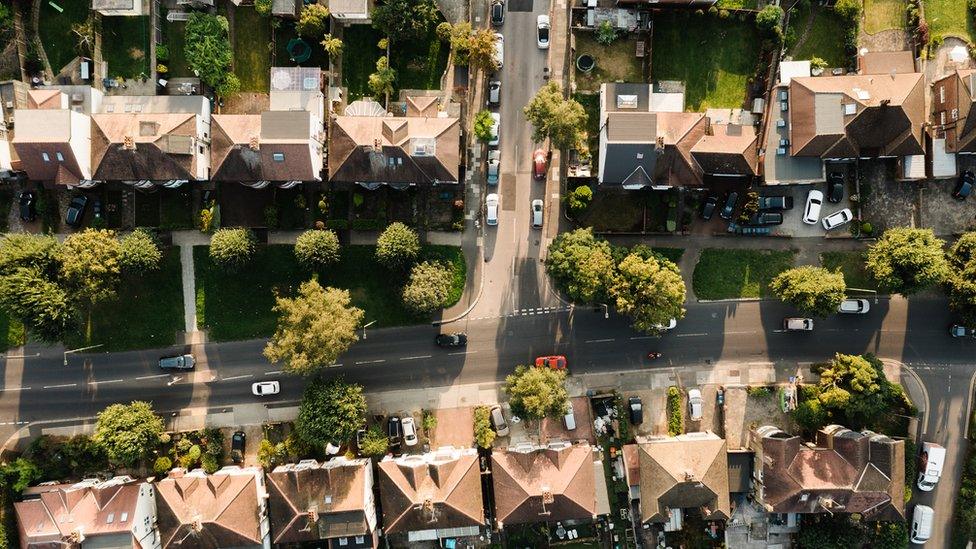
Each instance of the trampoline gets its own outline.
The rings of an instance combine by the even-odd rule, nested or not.
[[[300,38],[292,38],[288,43],[286,48],[292,61],[298,63],[306,62],[310,57],[312,52],[310,45]]]

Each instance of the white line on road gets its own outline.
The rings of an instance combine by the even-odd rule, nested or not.
[[[412,360],[423,359],[431,358],[431,355],[420,355],[422,356],[401,357],[400,360],[404,360],[404,361],[408,360]]]
[[[449,356],[462,355],[476,354],[478,352],[476,351],[459,351],[461,352],[456,352],[448,353]]]
[[[628,339],[633,340],[639,340],[652,339],[656,339],[660,337],[658,336],[635,336]]]
[[[244,374],[246,375],[230,376],[232,377],[221,378],[221,381],[228,381],[253,377],[253,374]]]
[[[1,389],[0,392],[26,391],[31,389],[31,387],[12,387],[8,388]]]
[[[695,337],[705,336],[709,335],[706,333],[687,333],[685,334],[675,334],[675,337]]]
[[[169,377],[171,375],[169,374],[158,374],[156,375],[142,376],[134,378],[136,380],[156,379],[157,378]]]
[[[364,361],[359,361],[355,362],[356,365],[373,364],[382,363],[386,361],[385,359],[378,359],[380,360]]]
[[[72,387],[77,386],[77,383],[70,383],[68,384],[54,385],[48,386],[44,386],[43,388],[45,389],[60,388]]]
[[[607,339],[606,339],[585,340],[584,343],[604,343],[616,341],[615,340],[614,338],[609,338]]]
[[[277,371],[273,371],[265,372],[265,375],[278,375],[283,373],[284,372],[279,370]]]
[[[90,385],[108,384],[113,383],[119,383],[125,381],[122,379],[115,379],[117,380],[96,381],[87,383]]]

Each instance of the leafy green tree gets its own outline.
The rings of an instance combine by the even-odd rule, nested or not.
[[[155,474],[161,476],[165,476],[169,471],[172,467],[172,461],[169,457],[165,456],[159,456],[155,461],[153,466],[153,470]]]
[[[259,15],[266,16],[270,16],[272,11],[273,5],[273,0],[255,0],[254,4],[255,10]]]
[[[217,96],[222,97],[229,97],[239,92],[241,89],[242,84],[238,76],[232,72],[228,72],[223,79],[214,85],[214,90]]]
[[[53,343],[58,342],[74,323],[75,317],[75,309],[67,292],[56,283],[49,280],[37,268],[20,268],[15,271],[0,277],[0,307],[11,316],[21,321],[31,335],[43,341]]]
[[[449,22],[446,21],[439,23],[435,29],[435,33],[439,39],[443,42],[449,42],[454,29],[454,25]]]
[[[483,70],[487,72],[498,70],[499,66],[496,56],[496,44],[497,38],[492,30],[486,28],[482,28],[470,35],[466,42],[468,57],[468,64],[472,67]]]
[[[419,314],[427,314],[444,307],[450,297],[453,275],[452,270],[441,262],[424,262],[416,265],[412,268],[408,282],[403,289],[402,296],[405,305],[411,310]]]
[[[394,89],[394,83],[396,79],[396,71],[390,67],[388,58],[384,55],[379,58],[376,63],[376,72],[368,76],[368,86],[377,97],[387,97],[393,93]]]
[[[377,2],[371,14],[372,25],[388,36],[391,41],[395,43],[422,37],[439,18],[439,12],[434,0],[382,0]]]
[[[215,231],[211,239],[209,254],[212,261],[227,272],[235,272],[243,267],[252,260],[256,252],[256,240],[250,229],[244,228],[228,228]]]
[[[828,421],[828,415],[820,401],[816,398],[810,398],[799,402],[796,409],[792,413],[793,418],[802,429],[807,433],[814,433],[826,425]]]
[[[287,372],[307,375],[316,373],[322,368],[331,364],[354,343],[358,340],[356,330],[363,318],[364,313],[361,309],[351,306],[349,291],[330,287],[324,288],[314,279],[302,283],[295,298],[278,297],[274,310],[279,315],[276,331],[264,350],[265,357],[273,363],[283,362]]]
[[[380,235],[377,240],[376,251],[376,260],[390,269],[402,269],[412,264],[418,258],[420,251],[420,242],[418,234],[405,224],[398,222],[393,222]]]
[[[120,280],[121,267],[120,258],[121,247],[113,232],[108,230],[87,229],[81,232],[69,235],[60,247],[59,260],[61,267],[61,275],[70,296],[88,305],[114,297]]]
[[[552,140],[552,145],[558,149],[573,147],[579,140],[587,125],[588,116],[582,105],[573,99],[565,99],[561,86],[557,82],[551,81],[540,89],[524,109],[525,118],[533,127],[532,139],[536,142],[541,142],[548,138]]]
[[[110,405],[98,414],[92,441],[101,446],[111,461],[126,466],[135,465],[138,460],[148,455],[159,444],[160,436],[164,430],[163,420],[156,415],[148,402],[134,401],[130,405],[118,404]]]
[[[837,1],[834,7],[835,12],[847,21],[851,25],[857,24],[860,19],[861,13],[861,0],[837,0]]]
[[[817,316],[825,316],[835,313],[846,294],[846,285],[843,274],[839,272],[832,272],[822,267],[802,266],[782,272],[771,281],[769,286],[773,293],[781,300],[792,305],[804,313]]]
[[[330,58],[335,58],[341,55],[343,48],[343,43],[340,38],[335,37],[331,34],[325,34],[323,40],[321,41],[321,45],[328,54]]]
[[[838,353],[830,363],[816,364],[810,369],[820,376],[816,396],[826,413],[837,422],[855,429],[866,427],[878,430],[878,425],[885,425],[891,413],[900,411],[904,414],[914,413],[907,401],[901,386],[890,382],[885,377],[882,362],[872,355],[857,356]]]
[[[976,232],[969,232],[962,235],[951,248],[948,258],[950,266],[950,274],[947,279],[947,292],[949,296],[950,306],[968,324],[976,324]]]
[[[605,20],[598,25],[595,33],[597,42],[604,45],[610,45],[617,37],[617,33],[612,23],[607,20]]]
[[[4,476],[13,479],[11,486],[12,490],[18,494],[43,478],[41,469],[34,461],[20,457],[4,467]]]
[[[949,277],[949,266],[943,251],[944,242],[936,237],[931,229],[905,228],[888,229],[878,241],[867,250],[866,268],[884,290],[907,296],[933,285],[941,283]]]
[[[678,267],[672,262],[662,257],[644,257],[632,252],[618,266],[610,288],[610,293],[614,300],[618,311],[631,317],[634,329],[646,333],[656,333],[661,331],[660,326],[668,324],[670,320],[683,318],[686,289]]]
[[[329,443],[340,444],[349,440],[365,421],[367,406],[362,385],[346,383],[341,377],[327,381],[316,378],[307,385],[301,401],[295,426],[298,436],[311,444],[321,447]]]
[[[374,426],[367,430],[359,450],[365,455],[370,456],[381,456],[387,453],[389,446],[389,439],[380,427]]]
[[[162,259],[162,254],[156,241],[152,234],[144,230],[138,229],[120,238],[119,261],[123,272],[142,274],[158,270]]]
[[[473,425],[476,444],[481,448],[490,449],[497,435],[491,424],[490,415],[490,408],[486,406],[479,406],[474,409]]]
[[[592,201],[593,195],[592,189],[587,185],[582,185],[567,193],[567,204],[570,210],[574,213],[578,213],[586,209]]]
[[[474,134],[479,141],[487,143],[494,137],[493,130],[493,120],[491,111],[485,109],[477,113],[474,120]]]
[[[300,12],[299,19],[296,24],[296,32],[304,38],[317,39],[324,34],[330,13],[328,8],[324,4],[313,3],[304,5]]]
[[[830,515],[825,513],[809,515],[809,520],[805,516],[798,535],[799,547],[806,549],[832,549],[855,548],[860,547],[865,540],[865,533],[860,524],[853,521],[849,515],[843,514]]]
[[[287,457],[287,453],[286,444],[282,442],[275,444],[265,438],[259,444],[257,457],[260,464],[267,469],[276,464],[283,462]]]
[[[545,263],[548,274],[553,277],[558,287],[575,301],[586,303],[598,302],[606,297],[608,285],[614,274],[615,266],[611,247],[605,240],[594,237],[591,228],[583,228],[558,234],[549,247]]]
[[[566,371],[542,367],[530,367],[522,365],[516,367],[515,372],[507,376],[504,391],[509,395],[512,412],[522,417],[534,419],[542,419],[546,417],[560,417],[566,413],[568,402],[568,395],[564,383],[566,376]]]
[[[184,55],[189,66],[201,79],[206,84],[216,88],[222,84],[230,73],[233,52],[229,39],[229,26],[226,17],[212,15],[202,12],[192,12],[186,24],[185,35]]]
[[[766,5],[756,16],[756,24],[761,34],[770,38],[781,39],[783,34],[781,24],[785,13],[781,7],[774,5]]]
[[[296,239],[295,254],[299,262],[308,269],[321,269],[338,262],[340,258],[340,247],[338,237],[333,231],[312,229],[304,232]]]
[[[55,276],[59,268],[58,263],[60,245],[55,236],[22,233],[8,233],[0,236],[0,275],[6,274],[21,268],[37,269],[42,275]]]
[[[907,526],[905,521],[881,522],[867,524],[869,542],[871,547],[882,547],[886,549],[907,549],[909,546],[909,538]]]

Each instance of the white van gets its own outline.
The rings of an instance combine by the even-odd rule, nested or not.
[[[940,479],[943,469],[946,452],[945,448],[937,444],[929,442],[923,442],[920,459],[921,459],[917,484],[918,488],[923,491],[932,491]]]
[[[573,407],[572,402],[567,402],[567,411],[564,416],[564,420],[565,428],[570,431],[575,430],[576,428],[575,416]]]
[[[931,536],[934,512],[931,507],[923,505],[916,505],[912,518],[910,534],[910,542],[916,544],[924,544]]]

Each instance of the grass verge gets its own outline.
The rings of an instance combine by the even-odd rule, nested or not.
[[[259,15],[253,7],[242,6],[234,11],[234,70],[241,82],[241,90],[245,92],[256,92],[267,93],[270,85],[270,54],[268,50],[268,45],[271,41],[271,18]]]
[[[144,74],[149,74],[150,49],[149,42],[150,29],[148,16],[131,17],[125,16],[118,17],[103,17],[102,22],[102,54],[108,65],[108,74],[112,76],[121,76],[127,78],[134,78]]]
[[[832,271],[840,270],[844,277],[846,285],[850,288],[877,290],[875,282],[865,267],[865,253],[857,251],[840,251],[838,252],[823,252],[820,257],[822,267]]]
[[[792,250],[784,251],[760,250],[733,250],[709,248],[702,251],[693,274],[693,288],[698,299],[711,300],[743,298],[755,298],[768,295],[768,283],[778,274],[792,267],[796,252]]]

